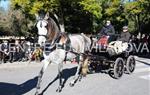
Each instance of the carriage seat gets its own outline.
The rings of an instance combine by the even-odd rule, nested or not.
[[[118,41],[114,41],[109,43],[106,51],[110,54],[108,55],[118,55],[124,52],[126,52],[126,50],[127,50],[129,46],[127,42]]]
[[[110,35],[112,36],[104,36],[100,37],[100,38],[97,42],[97,43],[100,47],[102,49],[107,49],[107,48],[109,44],[110,43],[117,40],[115,39],[118,38],[114,35]]]

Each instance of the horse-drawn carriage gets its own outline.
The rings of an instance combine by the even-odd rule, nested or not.
[[[135,60],[133,55],[132,54],[131,45],[128,43],[121,43],[120,41],[116,41],[116,39],[112,38],[114,39],[110,41],[110,37],[108,36],[102,36],[101,38],[95,41],[96,42],[94,46],[94,48],[92,48],[91,54],[89,62],[90,63],[89,67],[90,73],[92,71],[99,71],[107,73],[112,77],[116,79],[120,78],[123,74],[123,73],[127,73],[130,74],[134,71],[135,67]]]
[[[64,85],[62,79],[62,72],[63,62],[67,59],[72,59],[76,57],[78,58],[78,63],[76,72],[72,81],[70,82],[70,86],[74,86],[74,85],[81,77],[84,73],[80,71],[84,70],[83,66],[84,68],[85,66],[85,72],[87,67],[88,68],[87,64],[90,64],[89,69],[94,70],[94,66],[98,67],[99,64],[101,68],[106,67],[107,70],[111,76],[118,79],[122,76],[124,72],[131,73],[134,71],[135,67],[135,60],[131,53],[126,51],[125,49],[128,49],[128,44],[126,43],[115,42],[113,41],[109,43],[108,40],[109,37],[103,37],[103,40],[102,38],[94,44],[90,44],[95,41],[90,39],[90,38],[83,34],[69,35],[60,32],[58,25],[55,22],[51,17],[50,18],[48,13],[44,16],[46,17],[41,17],[37,15],[37,25],[36,23],[38,30],[38,44],[43,45],[46,41],[50,43],[51,45],[51,49],[52,49],[49,55],[45,56],[44,63],[44,64],[38,76],[38,82],[36,87],[36,91],[35,95],[39,95],[39,91],[41,86],[42,77],[45,71],[50,63],[54,63],[58,64],[58,71],[59,85],[57,90],[56,91],[60,92],[62,89]],[[96,48],[91,51],[87,49],[92,49],[90,48],[94,45]],[[100,51],[97,47],[100,47],[101,47]],[[66,49],[67,46],[69,46],[69,49]],[[88,50],[88,53],[84,51]],[[96,52],[94,51],[99,50]]]

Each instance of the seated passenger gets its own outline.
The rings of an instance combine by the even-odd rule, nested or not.
[[[121,34],[119,38],[118,37],[118,41],[127,42],[129,42],[131,34],[130,36],[130,33],[128,31],[128,27],[126,26],[123,27],[123,32],[121,32]]]
[[[117,40],[118,41],[116,41],[109,43],[109,48],[113,48],[115,53],[118,54],[122,53],[122,52],[127,50],[128,46],[128,43],[130,39],[130,33],[128,32],[128,28],[129,27],[125,26],[123,27],[123,31],[120,36]]]

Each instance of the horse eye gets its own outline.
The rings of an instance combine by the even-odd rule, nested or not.
[[[48,24],[44,27],[48,28]]]

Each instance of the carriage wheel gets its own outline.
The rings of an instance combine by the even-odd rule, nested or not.
[[[113,70],[114,78],[117,79],[118,79],[123,75],[124,71],[124,62],[122,58],[117,58],[114,64]]]
[[[136,63],[135,62],[135,58],[133,56],[129,56],[127,59],[126,66],[126,72],[129,74],[133,73],[133,72],[135,69]]]

